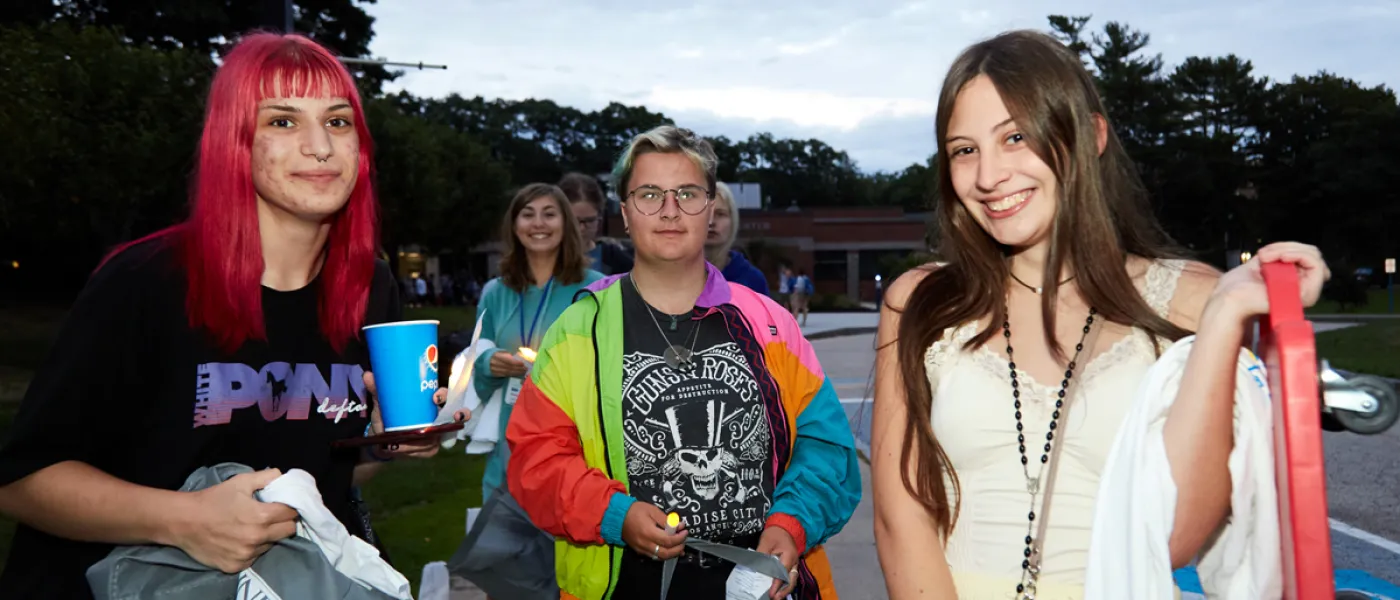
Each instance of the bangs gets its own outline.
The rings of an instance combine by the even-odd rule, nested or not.
[[[353,82],[348,73],[336,58],[328,55],[310,51],[298,44],[289,43],[281,50],[269,56],[262,69],[263,73],[259,79],[259,99],[278,98],[323,98],[328,97],[353,98],[356,94]]]

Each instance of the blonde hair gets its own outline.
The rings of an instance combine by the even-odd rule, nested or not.
[[[725,183],[717,181],[715,185],[715,211],[724,208],[730,216],[731,224],[729,231],[723,232],[724,236],[722,240],[712,248],[706,247],[707,258],[710,263],[719,266],[726,259],[736,240],[740,225],[738,212],[736,208],[733,193]]]
[[[631,176],[637,159],[641,155],[652,153],[682,153],[690,159],[705,176],[707,190],[713,193],[717,182],[717,170],[718,160],[712,147],[708,141],[689,130],[669,125],[663,125],[637,135],[633,138],[617,161],[612,172],[612,184],[623,203],[627,201]]]

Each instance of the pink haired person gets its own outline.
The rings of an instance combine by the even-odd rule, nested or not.
[[[352,474],[369,456],[356,449],[333,449],[332,441],[380,431],[361,326],[400,318],[397,286],[387,265],[377,260],[377,209],[371,186],[371,141],[354,81],[332,53],[301,36],[258,34],[247,36],[226,56],[210,87],[188,220],[114,250],[97,268],[74,305],[46,363],[36,374],[0,454],[0,512],[20,522],[0,584],[0,598],[91,599],[84,571],[119,545],[154,544],[178,547],[203,564],[228,572],[240,572],[277,541],[295,534],[295,511],[283,504],[257,502],[252,493],[290,469],[303,469],[315,478],[324,503],[352,533],[363,533],[351,504]],[[197,492],[176,492],[192,471],[228,461],[259,469]],[[374,450],[375,458],[433,455],[435,442]]]

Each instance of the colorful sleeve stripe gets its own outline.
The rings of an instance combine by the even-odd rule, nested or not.
[[[512,494],[537,526],[554,535],[577,543],[594,544],[602,543],[601,525],[611,497],[615,492],[625,492],[623,485],[588,465],[576,425],[568,413],[536,384],[536,378],[549,383],[558,371],[538,364],[525,383],[512,414],[506,434],[511,450],[507,479]]]

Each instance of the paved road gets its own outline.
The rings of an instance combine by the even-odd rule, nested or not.
[[[1339,584],[1380,594],[1400,600],[1400,430],[1400,429],[1376,436],[1360,436],[1348,433],[1324,433],[1324,439],[1328,477],[1329,510],[1334,521],[1332,534],[1334,565],[1338,572]],[[823,366],[846,404],[847,413],[859,444],[868,446],[871,420],[869,402],[874,354],[874,334],[819,339],[812,343]],[[1193,574],[1182,573],[1182,590],[1190,591]],[[1319,324],[1319,329],[1351,324]]]

